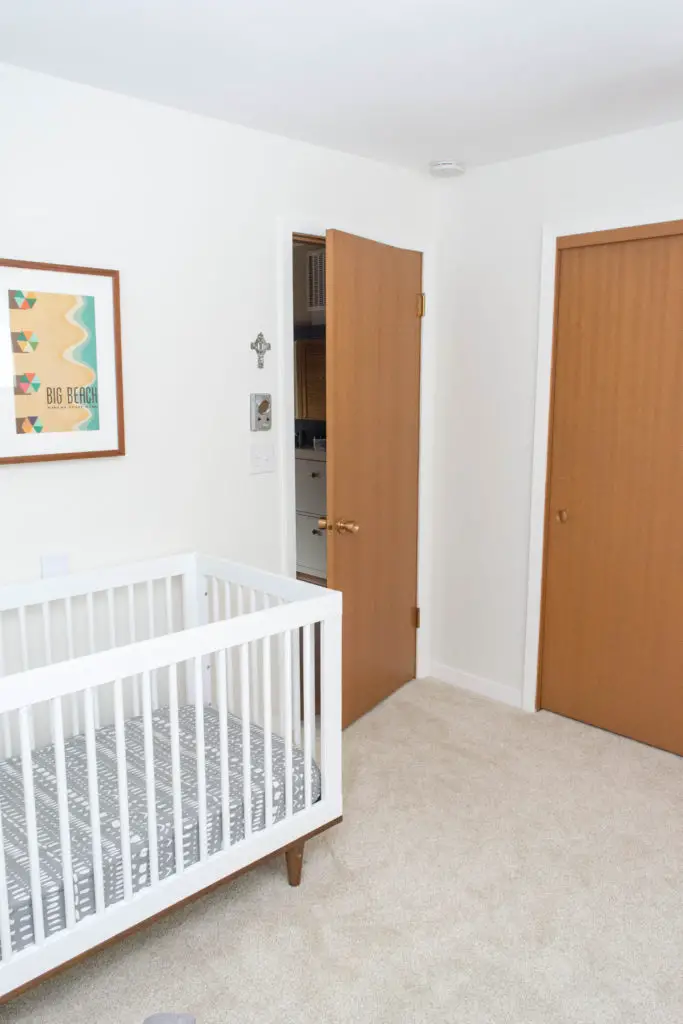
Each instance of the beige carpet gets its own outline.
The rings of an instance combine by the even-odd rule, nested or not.
[[[302,888],[289,889],[281,863],[265,866],[47,983],[0,1012],[2,1024],[139,1024],[147,1014],[163,1009],[191,1010],[202,1024],[243,1024],[343,1022],[456,1022],[460,1024],[672,1024],[683,1020],[683,760],[544,713],[532,717],[432,682],[413,683],[345,733],[346,799],[344,824],[309,844]]]

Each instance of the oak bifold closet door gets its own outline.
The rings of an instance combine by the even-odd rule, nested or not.
[[[540,669],[540,703],[543,708],[683,755],[683,222],[559,239],[558,250],[553,406],[550,442],[543,618]]]

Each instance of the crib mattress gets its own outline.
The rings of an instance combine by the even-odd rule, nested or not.
[[[0,763],[0,797],[13,950],[18,951],[34,942],[33,922],[21,762],[16,756]],[[60,842],[54,747],[48,746],[33,752],[33,767],[45,936],[61,931],[66,925]],[[76,735],[65,743],[76,920],[95,912],[95,902],[85,737]],[[124,899],[121,846],[116,751],[114,726],[105,726],[96,732],[97,765],[105,906]],[[138,891],[150,883],[143,726],[142,717],[126,721],[125,730],[133,889]],[[169,711],[166,707],[152,713],[159,873],[161,879],[175,873],[175,843]],[[187,705],[179,709],[180,757],[183,855],[186,868],[199,860],[195,708]],[[216,853],[222,846],[224,825],[221,804],[219,726],[217,710],[207,705],[204,710],[208,853]],[[230,806],[229,836],[231,845],[244,837],[242,720],[228,715]],[[264,733],[258,726],[250,726],[252,831],[265,828]],[[285,740],[272,734],[273,815],[276,822],[285,816]],[[293,811],[305,807],[303,752],[293,748]],[[312,763],[312,800],[320,800],[320,773],[316,764]]]

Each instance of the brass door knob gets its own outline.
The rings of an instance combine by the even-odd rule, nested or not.
[[[335,521],[334,528],[340,534],[346,533],[353,534],[357,534],[360,528],[359,524],[352,520],[340,520]]]
[[[557,521],[562,524],[566,523],[568,519],[568,509],[561,509],[557,511],[556,516]]]
[[[340,534],[346,533],[355,534],[359,533],[360,528],[359,524],[352,520],[338,520],[334,522],[330,522],[327,517],[322,517],[318,519],[318,526],[320,530],[326,530],[330,532],[335,531]]]

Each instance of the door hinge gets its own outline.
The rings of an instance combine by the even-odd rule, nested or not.
[[[421,612],[419,606],[414,609],[414,625],[415,629],[419,629],[421,624]]]
[[[420,293],[418,296],[418,317],[424,317],[426,313],[426,297],[425,293]]]

